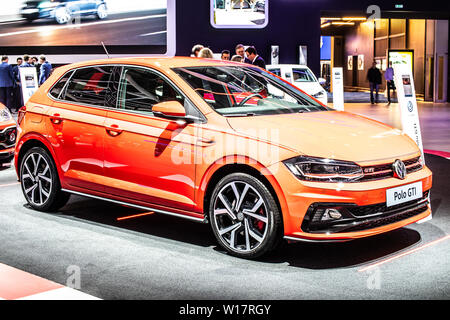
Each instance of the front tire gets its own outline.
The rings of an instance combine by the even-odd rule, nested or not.
[[[46,150],[40,147],[33,147],[24,156],[20,166],[20,179],[23,193],[28,203],[33,209],[44,212],[52,212],[56,211],[65,205],[68,201],[70,197],[68,193],[61,191],[60,183],[57,170],[53,160]]]
[[[70,13],[66,8],[62,7],[62,8],[57,9],[55,13],[55,19],[58,24],[66,24],[70,22],[72,18]]]
[[[223,178],[217,185],[212,194],[209,209],[209,216],[212,230],[219,244],[230,254],[241,258],[254,259],[268,253],[276,248],[280,241],[282,236],[283,228],[282,220],[280,211],[274,198],[265,185],[258,179],[250,175],[242,173],[233,173]]]
[[[107,8],[105,4],[100,4],[97,9],[97,17],[99,20],[103,20],[103,19],[107,18],[108,14],[107,12]]]

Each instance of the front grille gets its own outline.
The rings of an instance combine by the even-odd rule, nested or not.
[[[385,212],[398,210],[409,206],[418,202],[418,200],[414,200],[408,202],[389,207],[386,206],[386,203],[377,204],[373,205],[363,206],[348,207],[347,210],[354,216],[359,218],[363,217],[372,216],[376,214]],[[427,199],[429,194],[429,190],[424,192],[422,199]]]
[[[388,207],[385,203],[363,206],[359,206],[349,203],[315,203],[310,206],[305,216],[301,227],[303,231],[313,233],[338,233],[367,230],[394,223],[414,216],[425,212],[428,208],[429,200],[428,202],[429,190],[423,193],[422,198],[393,206]],[[337,209],[342,215],[341,219],[330,221],[323,221],[321,216],[325,213],[326,209]]]
[[[339,232],[344,232],[361,231],[375,228],[395,223],[415,216],[420,214],[424,212],[428,209],[427,202],[426,202],[418,206],[409,210],[403,211],[397,214],[386,216],[360,223],[354,226],[341,231]]]
[[[394,173],[392,167],[393,163],[394,162],[390,163],[373,166],[362,167],[364,176],[360,179],[356,182],[363,182],[376,180],[389,178],[394,177]],[[422,165],[420,161],[420,157],[417,157],[403,161],[407,169],[407,174],[409,174],[422,169]]]

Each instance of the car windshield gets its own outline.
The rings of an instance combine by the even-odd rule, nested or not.
[[[316,80],[314,76],[309,69],[302,69],[294,68],[293,70],[292,68],[294,82],[315,82]]]
[[[173,70],[179,75],[216,111],[225,116],[245,116],[322,111],[327,111],[331,109],[321,104],[298,89],[290,85],[268,72],[258,68],[241,66],[204,66],[202,67],[195,67],[177,68]]]

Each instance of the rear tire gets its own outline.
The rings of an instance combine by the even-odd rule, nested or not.
[[[33,147],[24,156],[20,166],[20,179],[23,193],[29,205],[35,210],[45,212],[52,212],[56,211],[65,205],[70,198],[70,194],[62,191],[61,188],[57,170],[53,160],[46,150],[40,147]]]
[[[281,214],[275,199],[265,185],[258,179],[250,175],[243,173],[234,173],[222,178],[213,191],[209,207],[209,217],[212,230],[219,244],[230,254],[237,257],[248,259],[254,259],[262,256],[274,250],[281,241],[283,230],[283,224]]]

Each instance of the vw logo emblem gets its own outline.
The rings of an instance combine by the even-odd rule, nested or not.
[[[410,101],[408,101],[407,107],[409,112],[413,112],[414,108],[413,103]]]
[[[394,174],[394,176],[400,179],[405,179],[407,174],[407,170],[405,164],[400,160],[396,160],[393,164],[392,166]]]

